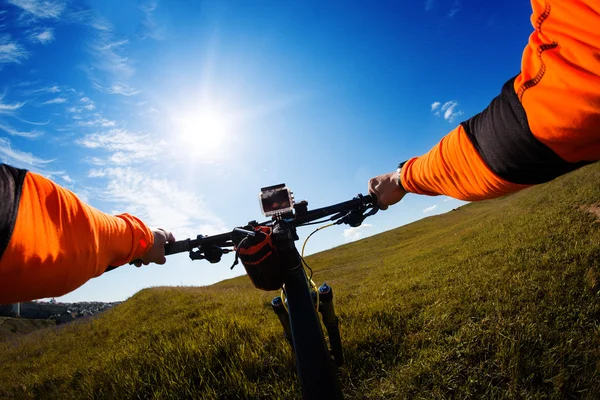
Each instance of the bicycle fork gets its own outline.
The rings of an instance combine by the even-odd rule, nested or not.
[[[329,338],[330,351],[336,366],[342,366],[344,362],[343,350],[339,328],[339,320],[335,312],[333,302],[333,289],[325,283],[318,288],[319,296],[319,310],[321,317]],[[285,338],[294,350],[291,331],[289,316],[281,296],[277,296],[271,300],[272,309],[278,317],[283,328]],[[312,292],[313,301],[316,307],[317,296],[315,292]]]

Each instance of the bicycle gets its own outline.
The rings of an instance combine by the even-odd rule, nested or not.
[[[351,200],[330,206],[309,211],[306,200],[295,204],[292,192],[283,184],[262,188],[259,196],[263,214],[272,219],[261,223],[251,221],[243,227],[235,228],[230,232],[209,236],[198,235],[196,239],[188,239],[166,244],[165,255],[187,252],[192,260],[204,259],[212,263],[219,262],[223,254],[235,252],[235,260],[232,268],[241,261],[255,287],[264,290],[282,290],[281,296],[274,297],[271,304],[283,327],[285,336],[295,354],[296,364],[301,386],[303,399],[321,398],[336,399],[344,398],[334,366],[343,365],[343,351],[339,328],[339,322],[333,307],[333,290],[326,283],[317,289],[311,277],[307,277],[304,266],[310,268],[298,251],[294,242],[300,239],[295,231],[297,227],[333,222],[327,226],[346,224],[352,227],[360,226],[366,217],[374,215],[379,209],[373,195],[364,196],[360,194]],[[316,310],[320,312],[328,334],[331,351],[329,351]],[[325,227],[321,227],[310,234],[306,240],[316,232]]]

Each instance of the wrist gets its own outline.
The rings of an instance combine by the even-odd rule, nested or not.
[[[397,169],[396,172],[396,183],[401,190],[406,192],[406,190],[403,185],[402,182],[402,169],[404,165],[405,165],[407,161],[404,161],[399,164]]]

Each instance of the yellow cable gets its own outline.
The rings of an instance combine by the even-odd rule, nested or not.
[[[302,247],[302,260],[304,263],[304,259],[303,261],[305,247],[308,240],[312,235],[320,230],[336,225],[332,223],[318,228],[309,235],[305,240]],[[312,279],[310,279],[310,282],[316,294],[316,312],[318,313],[319,309],[320,299],[318,288]]]
[[[302,247],[302,251],[301,254],[303,258],[304,256],[304,254],[305,246],[308,240],[313,234],[322,229],[336,225],[332,223],[318,228],[309,235],[304,242]]]
[[[303,261],[305,247],[308,240],[313,234],[322,229],[336,225],[333,223],[326,225],[318,228],[309,235],[305,240],[302,247],[301,258],[302,256],[302,263]],[[318,289],[316,285],[312,279],[308,279],[317,296],[316,307],[316,311],[319,312],[319,294]],[[289,312],[286,302],[286,298],[284,285],[281,290],[281,296],[282,300],[285,310]]]

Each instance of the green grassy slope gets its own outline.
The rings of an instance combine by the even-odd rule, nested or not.
[[[600,390],[600,220],[585,208],[600,202],[600,163],[558,179],[499,200],[470,204],[448,214],[432,217],[373,237],[309,257],[318,284],[326,281],[333,286],[348,363],[339,371],[347,398],[599,398]],[[282,337],[281,327],[267,304],[275,294],[256,291],[245,276],[205,288],[159,288],[143,290],[126,302],[96,318],[38,332],[0,344],[0,398],[296,398],[300,396],[291,353]]]
[[[54,320],[50,320],[28,319],[20,318],[0,317],[0,341],[1,341],[13,338],[17,336],[24,335],[40,329],[56,326],[56,322]]]

